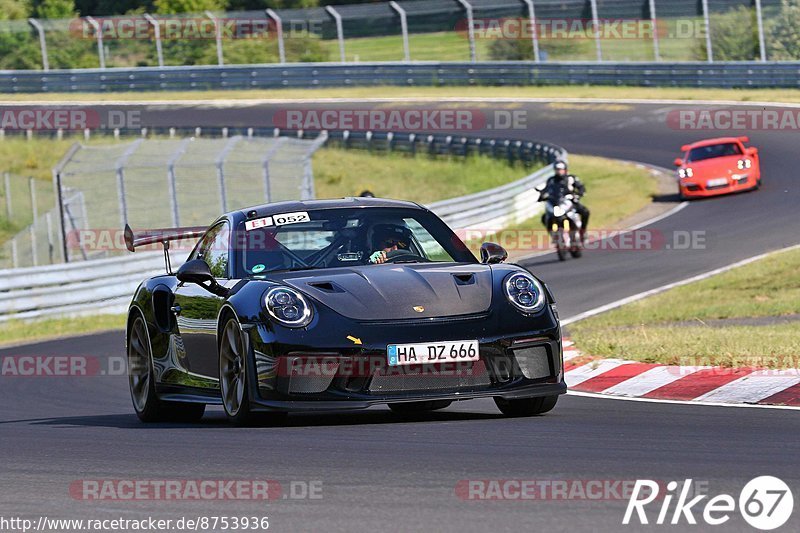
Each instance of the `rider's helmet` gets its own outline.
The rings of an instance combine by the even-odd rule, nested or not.
[[[409,249],[411,241],[412,233],[406,226],[397,224],[385,223],[380,223],[373,226],[370,231],[369,241],[373,250],[382,250],[396,246],[400,249]]]
[[[559,160],[554,164],[555,174],[558,178],[563,178],[567,176],[568,169],[568,165],[565,161]]]

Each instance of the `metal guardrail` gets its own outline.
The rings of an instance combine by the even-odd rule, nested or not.
[[[0,323],[16,319],[36,319],[64,315],[80,315],[124,312],[135,289],[143,279],[163,272],[163,253],[147,252],[106,259],[85,261],[60,265],[13,269],[0,271]],[[552,164],[556,159],[567,158],[567,153],[563,148],[545,143],[529,143],[538,156],[550,164],[519,180],[490,190],[434,203],[428,206],[455,230],[481,229],[498,230],[505,226],[531,218],[540,210],[537,193],[532,189],[552,174]],[[503,147],[494,156],[505,157],[509,147],[516,147],[518,143],[501,141],[493,144]],[[178,267],[185,258],[172,256],[173,269]],[[343,137],[341,132],[330,137]],[[471,139],[465,139],[467,145]]]
[[[129,256],[58,265],[12,269],[0,271],[0,323],[16,319],[46,318],[50,316],[92,314],[120,312],[126,308],[134,291],[144,277],[163,271],[163,254],[154,252]]]
[[[617,85],[669,87],[752,88],[800,88],[800,62],[624,63],[565,62],[559,63],[511,62],[457,63],[430,62],[407,63],[315,64],[178,67],[121,69],[98,69],[35,71],[0,71],[0,93],[91,92],[235,89],[262,89],[373,86],[435,86],[458,85],[514,86],[535,85]]]

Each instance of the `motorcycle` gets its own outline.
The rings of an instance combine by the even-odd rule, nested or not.
[[[541,189],[536,188],[540,194],[539,201],[545,202],[545,213],[543,217],[543,221],[548,230],[560,261],[565,261],[568,254],[575,258],[581,258],[583,250],[583,243],[581,237],[582,220],[575,208],[576,197],[572,194],[555,196],[548,194]]]

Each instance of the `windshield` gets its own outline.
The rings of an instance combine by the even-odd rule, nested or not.
[[[241,223],[238,234],[243,245],[235,247],[238,255],[239,277],[251,277],[278,271],[319,269],[385,263],[451,262],[476,262],[475,257],[455,234],[437,217],[424,211],[400,208],[339,208],[278,215]]]
[[[696,162],[714,158],[732,156],[742,155],[739,145],[735,143],[721,143],[723,144],[718,144],[700,147],[692,149],[689,153],[688,162]]]

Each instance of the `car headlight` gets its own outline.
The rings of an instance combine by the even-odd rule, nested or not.
[[[279,323],[285,326],[294,328],[307,326],[311,321],[313,314],[311,305],[301,293],[291,288],[285,287],[275,287],[268,290],[265,296],[265,306],[270,316]]]
[[[680,178],[689,178],[693,177],[693,169],[690,167],[685,168],[679,169],[678,173]]]
[[[513,273],[508,276],[504,282],[505,294],[510,303],[525,313],[533,313],[539,311],[544,307],[546,299],[544,288],[533,276],[525,273]]]
[[[752,167],[752,161],[749,159],[743,159],[738,161],[737,166],[739,170],[741,170],[748,169]]]

